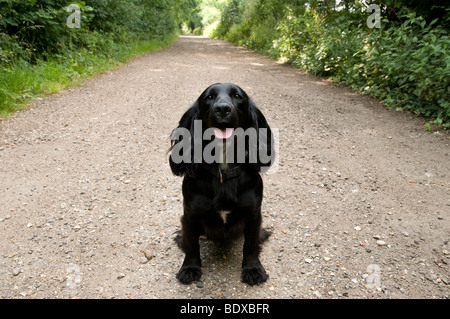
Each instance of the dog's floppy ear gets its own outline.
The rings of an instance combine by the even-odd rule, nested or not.
[[[174,175],[181,176],[188,175],[193,176],[195,171],[194,154],[194,126],[195,120],[200,120],[200,114],[199,101],[197,100],[184,114],[180,120],[178,126],[171,134],[171,144],[169,162],[171,169]]]
[[[252,163],[254,167],[257,171],[267,171],[274,162],[275,158],[274,136],[267,121],[262,113],[256,106],[253,101],[249,97],[248,102],[249,117],[252,123],[252,127],[256,129],[258,138],[258,142],[256,146],[257,147],[253,146],[253,150],[258,152],[257,163]]]

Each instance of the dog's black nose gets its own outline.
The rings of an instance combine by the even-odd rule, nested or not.
[[[214,113],[218,116],[222,118],[224,118],[228,116],[231,112],[231,107],[229,104],[223,103],[216,103],[218,104],[214,105]]]

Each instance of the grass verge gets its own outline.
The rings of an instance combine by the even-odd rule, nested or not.
[[[87,49],[71,52],[63,56],[51,56],[34,64],[21,60],[6,66],[0,66],[0,118],[7,118],[16,111],[21,110],[36,97],[58,92],[74,85],[78,85],[86,78],[115,68],[128,62],[135,57],[164,48],[172,43],[178,38],[178,34],[173,34],[163,39],[139,40],[133,40],[127,43],[115,44],[102,51],[94,53]]]

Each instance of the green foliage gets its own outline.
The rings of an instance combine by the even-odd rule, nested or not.
[[[354,76],[360,75],[366,81],[367,85],[364,89],[368,92],[383,99],[390,107],[402,107],[426,116],[436,118],[436,123],[446,123],[444,127],[450,127],[450,42],[447,30],[440,26],[434,27],[426,22],[423,17],[416,17],[415,13],[409,13],[402,24],[389,27],[384,30],[377,30],[371,33],[367,40],[367,45],[364,49],[364,61],[366,67]]]
[[[185,3],[181,7],[181,19],[184,27],[187,32],[195,33],[200,35],[203,31],[202,18],[200,15],[200,0],[185,0]]]
[[[365,22],[370,14],[365,12],[366,6],[359,0],[348,0],[338,7],[335,1],[251,0],[238,2],[230,0],[222,11],[220,23],[215,30],[214,35],[235,43],[249,47],[287,61],[316,75],[330,77],[339,82],[368,94],[381,98],[387,106],[394,108],[404,108],[419,114],[433,118],[445,128],[450,128],[450,42],[448,34],[449,11],[440,0],[433,0],[430,4],[433,9],[428,11],[416,1],[382,1],[374,1],[380,4],[383,17],[380,28],[370,29]]]
[[[431,23],[427,25],[423,17],[416,17],[414,13],[409,13],[402,24],[390,24],[385,20],[387,27],[380,29],[370,29],[359,23],[366,18],[360,14],[346,15],[340,14],[320,16],[308,10],[301,16],[297,17],[290,15],[279,27],[281,37],[277,40],[275,45],[279,50],[279,56],[308,71],[321,76],[328,76],[353,88],[380,98],[389,106],[395,108],[401,107],[429,117],[436,118],[437,123],[447,123],[443,126],[448,127],[450,123],[449,85],[450,77],[450,58],[449,53],[450,43],[447,31],[442,27],[434,27]]]
[[[190,0],[155,0],[151,1],[139,0],[90,0],[69,2],[65,0],[0,0],[0,62],[7,63],[19,59],[34,62],[49,55],[61,55],[87,46],[91,48],[98,45],[97,35],[101,34],[101,38],[108,38],[104,42],[119,43],[131,36],[146,39],[162,37],[172,33],[178,28],[182,4]],[[66,25],[66,21],[73,12],[67,10],[67,6],[72,3],[78,5],[81,10],[81,28],[70,28]],[[102,48],[109,43],[102,43],[99,48]]]
[[[230,0],[222,11],[220,22],[214,32],[212,36],[223,38],[228,41],[243,45],[261,52],[270,52],[272,45],[272,41],[277,35],[276,29],[279,19],[283,16],[284,10],[284,6],[290,2],[295,2],[295,0],[281,1],[283,0],[261,1],[256,0],[242,1]]]
[[[229,0],[200,0],[199,6],[200,10],[199,14],[201,15],[202,19],[203,33],[207,36],[213,36],[214,31],[220,22],[221,16],[222,16],[222,12],[225,8]]]
[[[19,107],[23,102],[40,93],[56,91],[86,76],[100,72],[128,60],[136,54],[141,54],[168,44],[167,39],[174,40],[173,35],[177,33],[181,24],[193,21],[200,27],[200,20],[197,0],[86,0],[82,1],[52,0],[0,0],[0,111],[4,117],[11,111]],[[66,24],[75,11],[67,9],[70,4],[75,4],[80,8],[81,28],[71,28]]]

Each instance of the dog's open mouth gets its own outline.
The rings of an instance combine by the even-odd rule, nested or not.
[[[233,134],[234,130],[233,128],[214,128],[215,137],[219,139],[226,139],[230,138]]]

